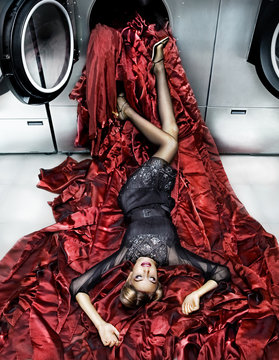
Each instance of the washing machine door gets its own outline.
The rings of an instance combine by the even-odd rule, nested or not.
[[[9,91],[9,89],[7,85],[7,82],[5,78],[2,73],[1,68],[0,69],[0,96],[4,94]]]
[[[277,0],[272,2],[264,0],[261,8],[257,22],[252,44],[248,60],[255,65],[259,78],[266,88],[275,96],[279,99],[279,1]]]
[[[3,0],[0,4],[0,34],[2,34],[0,46],[0,53],[2,75],[7,78],[10,88],[17,97],[26,104],[40,104],[48,102],[52,100],[59,95],[66,85],[71,73],[73,63],[74,51],[74,39],[72,25],[68,12],[61,3],[55,0],[21,0],[15,1],[7,0]]]

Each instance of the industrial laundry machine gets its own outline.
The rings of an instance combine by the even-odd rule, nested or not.
[[[75,51],[76,40],[70,10],[73,8],[69,2],[68,8],[61,2],[54,0],[1,0],[0,5],[0,64],[1,68],[0,81],[0,152],[57,152],[57,144],[50,109],[48,104],[61,93],[69,81],[72,71],[74,57],[78,55]],[[27,106],[31,104],[36,106]]]
[[[201,112],[212,132],[221,153],[266,153],[275,154],[279,152],[278,138],[279,134],[278,113],[278,99],[272,95],[272,90],[263,85],[253,65],[246,60],[252,61],[252,50],[256,41],[256,33],[261,34],[257,23],[265,3],[272,3],[268,0],[133,0],[64,0],[0,0],[0,153],[44,152],[42,153],[84,151],[86,149],[77,149],[73,146],[76,130],[76,104],[67,97],[79,77],[85,64],[87,44],[92,27],[99,21],[126,20],[125,16],[138,9],[144,12],[146,16],[155,16],[169,21],[178,45],[182,61],[188,78],[196,96]],[[275,67],[276,74],[277,40],[273,40]],[[279,29],[275,27],[273,39],[277,38]],[[268,126],[262,127],[263,117]]]

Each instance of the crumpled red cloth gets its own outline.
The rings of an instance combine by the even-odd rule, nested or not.
[[[41,170],[39,187],[60,194],[51,204],[56,223],[20,239],[0,263],[1,290],[0,295],[1,320],[0,335],[0,359],[33,359],[38,360],[61,359],[142,359],[179,359],[247,359],[278,359],[279,270],[278,247],[275,237],[266,232],[258,222],[251,218],[232,190],[221,163],[216,146],[200,115],[194,95],[184,73],[174,39],[168,27],[158,31],[138,16],[121,32],[103,25],[97,25],[90,38],[86,69],[71,96],[79,101],[77,144],[91,147],[93,159],[78,162],[69,157],[57,167],[49,170]],[[179,127],[179,151],[173,165],[179,172],[172,195],[177,202],[172,214],[182,245],[192,251],[228,266],[232,274],[231,287],[218,289],[202,299],[200,310],[188,316],[182,315],[180,307],[184,297],[203,283],[203,279],[195,269],[181,266],[159,269],[159,279],[164,285],[163,300],[135,310],[124,309],[119,301],[118,294],[132,265],[128,262],[112,269],[92,291],[90,295],[102,317],[117,327],[121,335],[121,345],[111,349],[103,346],[96,330],[75,302],[70,302],[69,285],[72,279],[119,248],[125,229],[125,223],[117,202],[117,194],[129,174],[146,160],[154,150],[128,121],[123,123],[112,117],[111,112],[116,106],[115,80],[123,80],[128,100],[136,110],[158,125],[157,102],[154,76],[150,71],[151,50],[154,43],[167,35],[171,38],[165,50],[165,63],[175,113]]]

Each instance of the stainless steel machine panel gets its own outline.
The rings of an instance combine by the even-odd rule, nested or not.
[[[54,152],[54,148],[46,112],[44,105],[36,106],[28,106],[20,102],[10,91],[0,96],[0,153],[13,153],[36,152]]]
[[[176,37],[184,69],[186,69],[186,74],[193,89],[199,105],[204,106],[206,105],[213,52],[213,48],[217,21],[219,4],[220,0],[183,0],[179,1],[175,0],[163,0],[168,11],[174,36]]]
[[[199,106],[199,110],[201,114],[202,118],[205,118],[206,107],[204,106]]]
[[[247,59],[261,0],[222,0],[221,5],[220,17],[218,26],[213,68],[211,88],[210,89],[209,106],[250,107],[271,107],[278,106],[278,100],[267,91],[260,81],[256,73],[254,66],[248,63]]]
[[[189,80],[196,96],[200,106],[205,106],[206,104],[213,51],[214,40],[220,0],[162,0],[168,12],[170,23],[180,51],[182,62]],[[94,8],[95,1],[89,0],[83,0],[81,1],[76,1],[75,13],[77,38],[80,58],[78,62],[74,64],[73,73],[69,83],[63,93],[52,102],[56,105],[71,105],[73,102],[68,99],[68,95],[80,75],[85,62],[87,45],[90,33],[89,28],[90,15]]]
[[[16,119],[0,119],[0,153],[29,153],[34,152],[47,153],[54,152],[54,148],[50,132],[49,124],[48,119],[44,118],[30,118],[30,120]]]
[[[279,154],[279,120],[279,109],[265,108],[250,108],[242,109],[233,108],[210,107],[207,111],[207,124],[214,138],[218,148],[221,153],[263,154]]]
[[[65,152],[89,152],[89,150],[82,148],[78,148],[74,147],[74,142],[77,132],[77,109],[76,105],[68,106],[57,106],[50,103],[50,108],[52,116],[55,133],[58,149],[58,151]]]
[[[44,105],[31,106],[27,106],[21,102],[15,97],[11,91],[10,91],[0,96],[0,119],[3,118],[7,119],[8,118],[47,118],[46,110]]]

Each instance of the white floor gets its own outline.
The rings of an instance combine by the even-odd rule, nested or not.
[[[12,245],[22,236],[54,223],[51,207],[46,203],[58,195],[37,188],[39,168],[47,169],[59,165],[67,156],[62,154],[49,155],[39,154],[32,154],[28,155],[0,155],[0,199],[1,203],[0,210],[0,258],[2,258]],[[262,223],[265,229],[279,238],[279,157],[249,156],[223,156],[222,160],[233,188],[252,216]],[[71,156],[78,161],[90,157],[90,154],[76,154]]]

